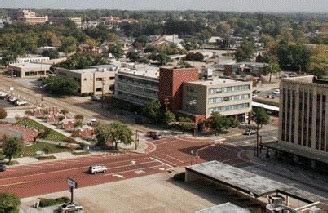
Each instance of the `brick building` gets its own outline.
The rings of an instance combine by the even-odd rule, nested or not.
[[[159,99],[161,103],[168,106],[171,111],[176,112],[182,108],[183,92],[183,82],[197,81],[199,78],[198,70],[195,68],[186,68],[164,67],[160,67],[159,84]]]

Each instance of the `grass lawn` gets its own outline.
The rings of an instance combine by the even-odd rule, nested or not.
[[[25,146],[23,149],[21,154],[24,156],[35,156],[37,151],[45,151],[47,150],[46,154],[50,154],[57,153],[65,151],[67,151],[68,150],[62,147],[59,147],[53,144],[45,143],[41,142],[38,142],[30,146]]]
[[[19,124],[28,127],[37,129],[40,133],[41,132],[48,128],[47,127],[31,119],[25,118],[18,121],[17,120],[17,124]],[[66,137],[63,134],[59,133],[52,129],[49,129],[49,133],[42,139],[53,141],[65,141]]]

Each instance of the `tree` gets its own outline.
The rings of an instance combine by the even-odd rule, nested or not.
[[[84,126],[83,125],[82,121],[81,120],[77,120],[74,124],[74,127],[77,128]]]
[[[61,41],[61,47],[60,49],[65,52],[68,53],[76,51],[76,49],[77,45],[76,47],[77,42],[76,38],[72,36],[67,36],[69,37],[63,37]]]
[[[120,143],[127,144],[131,144],[132,142],[132,134],[133,136],[131,129],[129,129],[127,125],[121,123],[115,122],[117,123],[107,124],[103,124],[99,125],[96,127],[96,131],[97,145],[100,146],[106,146],[106,145],[108,141],[112,141],[115,145],[115,150],[119,149],[118,148],[118,144]]]
[[[255,110],[254,108],[252,115],[253,113],[253,118],[256,124],[257,139],[257,143],[256,152],[257,158],[259,155],[259,145],[260,129],[264,126],[262,125],[267,125],[269,122],[269,116],[263,108],[256,108]]]
[[[49,59],[54,59],[59,58],[59,54],[57,50],[53,49],[48,49],[50,50],[45,50],[42,52],[42,56],[47,57],[51,58]]]
[[[95,144],[98,146],[102,146],[102,147],[106,146],[107,143],[110,137],[111,132],[110,130],[110,126],[107,124],[101,124],[97,126],[95,130],[96,134],[97,143]]]
[[[0,107],[0,119],[5,119],[7,116],[7,111],[3,108]]]
[[[157,123],[159,121],[161,113],[161,105],[159,101],[155,100],[151,100],[146,103],[143,109],[143,112],[145,116],[151,119]]]
[[[236,59],[238,62],[245,61],[250,61],[253,57],[255,52],[254,41],[244,40],[239,48],[238,47],[235,55]]]
[[[186,131],[190,131],[194,129],[195,128],[195,124],[192,119],[191,119],[187,117],[179,117],[179,126],[182,130],[183,132]]]
[[[109,45],[109,52],[112,53],[115,58],[119,58],[122,57],[123,53],[124,53],[122,49],[122,44],[116,43]]]
[[[268,65],[265,69],[266,72],[270,74],[269,82],[271,83],[272,79],[272,74],[277,74],[281,72],[281,70],[278,60],[278,58],[274,56],[268,56],[268,58],[265,58],[265,60],[268,64]]]
[[[9,163],[10,163],[13,157],[13,156],[18,155],[20,154],[22,149],[23,145],[22,139],[14,137],[6,137],[3,142],[3,153],[9,160],[8,164]]]
[[[204,59],[204,58],[203,54],[199,52],[193,53],[194,52],[189,52],[186,56],[186,60],[189,61],[203,61]]]
[[[48,78],[44,79],[44,84],[48,86],[45,87],[48,92],[58,95],[73,95],[77,93],[80,86],[79,85],[74,79],[61,76],[49,76]]]
[[[211,114],[210,118],[207,119],[206,124],[215,131],[215,135],[218,135],[222,133],[226,130],[230,128],[234,128],[238,126],[238,121],[235,119],[231,117],[228,117],[220,115],[218,112],[215,112]]]
[[[115,143],[115,150],[118,150],[118,144],[121,143],[128,145],[132,143],[132,137],[133,135],[131,130],[127,125],[120,123],[117,122],[115,123],[110,124],[110,140]]]
[[[176,120],[174,113],[170,112],[172,111],[168,111],[164,113],[163,119],[163,123],[166,123],[164,124],[169,125],[171,123],[175,122]]]
[[[0,212],[17,213],[19,212],[19,206],[21,205],[21,201],[20,200],[16,195],[8,193],[0,193]]]
[[[66,116],[69,112],[69,110],[65,109],[63,109],[59,112],[62,114],[66,117]]]
[[[83,120],[84,118],[84,116],[80,114],[78,114],[74,116],[74,119],[77,120]]]

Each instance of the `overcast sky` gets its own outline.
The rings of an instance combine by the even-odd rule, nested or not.
[[[328,0],[0,0],[0,8],[39,8],[68,9],[110,9],[133,10],[208,10],[225,11],[270,12],[328,12]]]

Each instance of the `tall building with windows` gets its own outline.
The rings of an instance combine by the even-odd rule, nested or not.
[[[328,81],[317,80],[315,76],[308,75],[310,76],[304,76],[287,79],[283,79],[281,83],[280,108],[280,115],[279,142],[283,142],[306,151],[313,151],[317,153],[328,153],[328,118],[327,114],[328,110],[328,106],[327,102],[328,96]]]
[[[138,106],[142,106],[149,101],[154,100],[158,100],[159,88],[159,72],[157,67],[145,65],[144,66],[136,67],[133,69],[124,68],[120,69],[116,75],[115,82],[115,88],[114,97],[121,100],[126,101]]]
[[[251,82],[239,81],[228,79],[215,79],[211,80],[201,80],[188,82],[184,83],[183,92],[183,103],[182,112],[200,117],[201,115],[205,118],[210,117],[213,112],[218,112],[223,115],[234,116],[241,121],[245,121],[246,115],[251,111],[252,93],[252,86]]]

